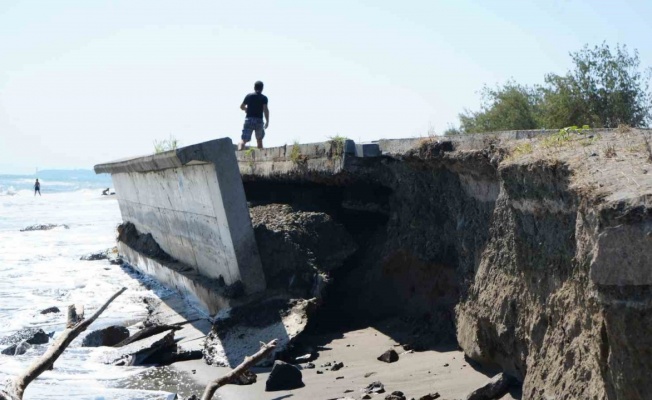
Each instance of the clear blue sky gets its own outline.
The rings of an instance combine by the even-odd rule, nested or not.
[[[509,0],[343,1],[109,0],[58,0],[26,1],[0,0],[0,173],[31,173],[36,168],[89,168],[102,161],[153,152],[153,140],[175,135],[184,145],[226,136],[238,141],[244,115],[238,107],[257,79],[264,80],[271,114],[266,146],[323,140],[337,134],[359,140],[426,135],[430,127],[441,133],[465,107],[475,109],[479,104],[478,91],[485,82],[492,85],[512,78],[521,83],[541,83],[546,72],[564,73],[571,65],[568,53],[579,49],[586,43],[622,43],[639,50],[643,66],[652,66],[651,25],[652,1]]]

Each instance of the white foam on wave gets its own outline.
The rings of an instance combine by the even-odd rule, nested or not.
[[[115,300],[111,305],[91,327],[89,331],[117,324],[123,325],[146,316],[147,310],[142,298],[155,296],[165,292],[158,286],[144,285],[142,280],[134,279],[128,271],[104,261],[80,261],[80,257],[87,253],[104,250],[115,245],[116,227],[121,219],[117,201],[100,195],[99,191],[90,189],[73,192],[63,192],[34,197],[32,193],[0,197],[0,314],[0,338],[25,327],[38,327],[57,336],[64,328],[66,309],[69,304],[84,304],[86,315],[90,315],[123,285],[129,289]],[[80,347],[84,333],[62,354],[53,371],[46,372],[28,388],[26,399],[48,398],[85,399],[166,399],[166,392],[152,392],[114,388],[117,381],[142,372],[143,368],[117,367],[98,363],[93,355],[104,350]],[[40,345],[21,356],[13,357],[0,355],[0,382],[26,368],[35,358],[46,350],[47,345]],[[37,224],[66,224],[70,229],[60,228],[44,231],[19,232],[23,228]],[[62,312],[43,315],[39,311],[54,306],[58,307]]]

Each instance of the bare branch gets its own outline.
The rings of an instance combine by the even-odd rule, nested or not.
[[[77,322],[73,327],[67,327],[47,351],[24,372],[12,380],[5,392],[0,392],[0,400],[4,400],[5,397],[11,400],[21,400],[27,386],[42,373],[50,368],[68,346],[81,332],[85,331],[116,298],[126,290],[124,287],[117,292],[87,320]],[[83,308],[77,308],[70,306],[68,314],[68,323],[78,319],[79,313],[83,319]]]
[[[246,357],[244,361],[229,373],[213,381],[207,385],[201,398],[201,400],[211,400],[214,394],[218,388],[227,384],[231,383],[240,375],[256,364],[272,352],[277,347],[277,339],[275,339],[266,344],[262,344],[261,348],[258,352],[251,356]]]

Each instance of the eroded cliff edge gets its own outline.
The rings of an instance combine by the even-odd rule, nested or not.
[[[378,157],[347,157],[332,144],[312,157],[287,148],[237,155],[249,204],[287,203],[297,210],[324,212],[344,226],[359,249],[330,278],[332,285],[327,289],[321,319],[356,320],[408,314],[430,324],[430,345],[459,344],[469,357],[484,364],[494,364],[523,381],[524,398],[581,398],[644,399],[651,388],[647,378],[652,372],[652,341],[647,334],[652,326],[652,231],[649,132],[633,130],[545,135],[517,140],[499,135],[485,135],[462,139],[426,138],[398,148],[388,145]]]

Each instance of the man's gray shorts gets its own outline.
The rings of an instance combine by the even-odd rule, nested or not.
[[[252,133],[254,130],[256,133],[256,139],[261,140],[264,138],[265,134],[264,127],[264,123],[262,118],[254,118],[250,117],[245,119],[244,125],[241,138],[245,142],[250,142]]]

